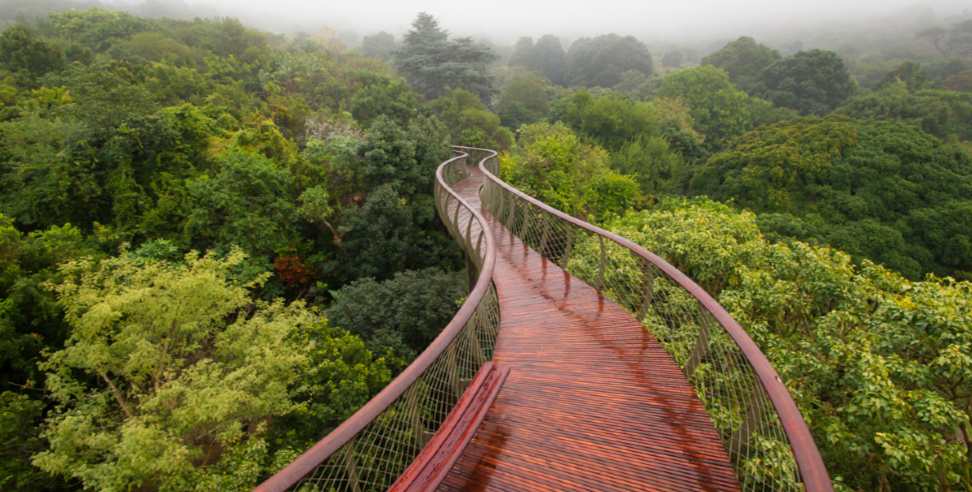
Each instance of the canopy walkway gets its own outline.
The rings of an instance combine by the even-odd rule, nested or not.
[[[627,240],[555,210],[499,180],[496,152],[457,146],[456,155],[436,170],[436,202],[440,218],[465,252],[474,279],[466,302],[433,343],[402,373],[354,415],[261,486],[257,490],[603,490],[832,490],[830,480],[806,424],[775,371],[747,334],[712,297],[671,265]]]

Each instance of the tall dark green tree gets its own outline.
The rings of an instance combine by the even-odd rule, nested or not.
[[[541,37],[534,43],[530,37],[519,38],[509,63],[512,66],[519,66],[532,70],[545,77],[552,83],[560,85],[565,84],[566,66],[566,54],[559,39],[555,36],[547,34]]]
[[[23,72],[32,77],[37,77],[60,67],[64,62],[63,56],[60,50],[41,39],[30,29],[25,26],[14,26],[4,31],[0,36],[0,66],[14,73]]]
[[[492,77],[488,74],[487,66],[497,58],[489,48],[475,42],[470,38],[461,38],[450,40],[448,32],[441,28],[434,17],[426,13],[420,13],[413,23],[412,28],[405,37],[401,47],[395,54],[395,63],[399,70],[419,93],[428,98],[436,98],[446,93],[449,89],[461,88],[477,94],[483,101],[488,101],[494,91]]]
[[[566,63],[566,53],[559,38],[558,37],[548,34],[540,37],[534,46],[534,64],[539,67],[539,71],[552,82],[559,85],[564,85],[566,81],[567,64]]]
[[[759,87],[761,74],[764,69],[781,58],[780,54],[771,48],[756,42],[753,38],[745,36],[729,43],[718,51],[704,58],[701,63],[715,66],[725,70],[735,85],[748,93],[753,94]]]
[[[608,34],[592,38],[582,38],[573,43],[567,53],[568,72],[567,81],[570,86],[597,87],[613,87],[621,82],[623,73],[630,70],[638,71],[647,76],[653,74],[653,61],[650,53],[645,45],[632,36],[620,36],[616,34]]]
[[[759,94],[777,105],[798,110],[804,115],[811,114],[821,115],[830,112],[853,94],[856,86],[841,58],[835,52],[822,50],[800,51],[794,55],[778,61],[769,66],[761,72]]]
[[[531,68],[534,45],[533,37],[525,36],[518,39],[513,48],[513,52],[509,60],[509,66],[518,66],[527,68]]]

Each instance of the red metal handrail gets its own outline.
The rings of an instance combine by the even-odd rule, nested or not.
[[[562,212],[520,191],[498,177],[498,165],[495,161],[497,154],[494,150],[456,146],[459,151],[485,153],[486,157],[481,160],[479,167],[489,182],[557,219],[595,235],[605,238],[630,251],[664,273],[671,280],[694,297],[717,321],[736,345],[754,371],[762,387],[770,399],[783,427],[806,490],[813,492],[828,492],[833,490],[829,475],[809,429],[793,399],[774,368],[749,335],[715,299],[693,280],[663,259],[630,240]]]
[[[442,163],[436,170],[436,191],[446,193],[443,208],[447,210],[450,199],[456,203],[456,217],[460,208],[472,215],[470,221],[478,222],[479,230],[483,232],[478,241],[484,241],[484,249],[476,248],[476,252],[484,255],[477,260],[478,277],[466,300],[451,321],[419,356],[401,373],[375,396],[345,421],[288,465],[254,489],[261,492],[284,491],[296,485],[360,433],[391,407],[437,361],[442,357],[446,350],[469,323],[474,322],[473,317],[492,289],[492,274],[495,264],[496,250],[492,234],[487,233],[486,221],[479,212],[454,191],[443,175],[450,166],[463,166],[468,154],[460,153],[454,157]],[[472,238],[465,238],[467,252],[472,249]]]

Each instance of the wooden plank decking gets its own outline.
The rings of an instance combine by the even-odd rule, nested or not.
[[[499,249],[493,278],[500,298],[501,325],[493,360],[512,371],[475,436],[439,488],[443,490],[738,490],[738,483],[720,439],[688,381],[657,341],[626,310],[599,296],[595,290],[527,248],[486,214]],[[481,205],[478,193],[483,177],[471,166],[472,176],[453,187],[474,207]]]

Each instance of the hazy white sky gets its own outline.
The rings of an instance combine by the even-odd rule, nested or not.
[[[877,19],[907,8],[932,8],[938,15],[972,9],[972,0],[663,0],[392,0],[185,0],[192,5],[217,6],[221,11],[237,12],[240,17],[262,17],[303,26],[320,22],[365,33],[381,29],[402,32],[418,11],[426,11],[438,17],[445,27],[456,33],[483,35],[491,34],[499,40],[519,35],[536,35],[550,32],[568,35],[586,35],[611,31],[643,37],[689,35],[695,32],[726,35],[751,29],[783,28],[812,21],[839,19]]]

